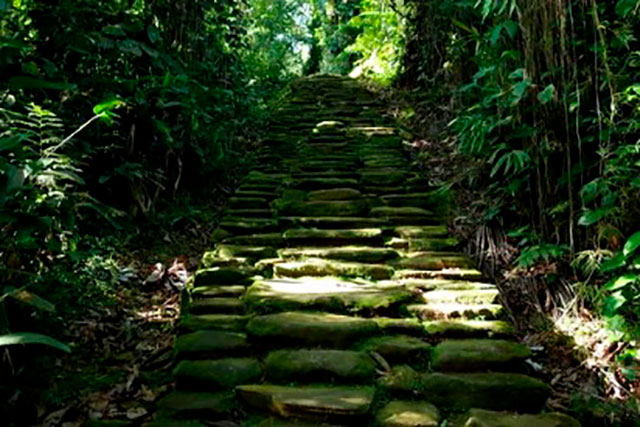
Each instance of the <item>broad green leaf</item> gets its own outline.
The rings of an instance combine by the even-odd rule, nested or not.
[[[109,25],[104,27],[103,26],[102,32],[109,35],[114,36],[119,36],[124,37],[127,35],[126,33],[121,26],[117,25]]]
[[[93,110],[94,114],[98,115],[118,108],[127,104],[123,101],[115,98],[111,98],[98,104],[94,106]]]
[[[78,87],[74,84],[63,82],[53,82],[29,76],[16,76],[9,79],[9,87],[13,89],[47,89],[64,91],[67,90],[74,90]]]
[[[543,104],[546,104],[553,100],[556,91],[554,85],[550,83],[543,91],[539,93],[537,97],[539,101]]]
[[[617,4],[616,5],[616,12],[619,16],[624,18],[625,17],[637,7],[637,0],[618,0]]]
[[[612,316],[616,314],[619,309],[627,302],[627,298],[623,294],[622,292],[615,292],[605,298],[604,305],[604,314],[608,316]]]
[[[33,306],[40,309],[50,312],[55,312],[55,305],[37,295],[30,292],[22,288],[17,289],[9,288],[7,291],[6,295],[19,301]]]
[[[0,138],[0,152],[3,151],[10,150],[20,145],[21,143],[24,139],[23,135],[16,135],[4,138]]]
[[[640,279],[640,275],[629,273],[615,278],[606,283],[604,287],[605,290],[612,291],[618,290],[626,286],[631,283],[633,283]]]
[[[610,212],[610,208],[600,208],[598,209],[585,211],[579,219],[577,224],[584,226],[588,226],[592,225],[596,223],[603,218]]]
[[[613,271],[624,266],[626,261],[626,257],[620,252],[613,257],[603,262],[600,267],[600,271],[605,273]]]
[[[640,247],[640,232],[637,232],[631,236],[627,241],[624,246],[623,251],[623,253],[626,257],[630,255],[639,247]]]
[[[72,352],[69,346],[55,339],[45,335],[33,333],[12,333],[10,334],[0,335],[0,347],[13,345],[34,344],[40,344],[49,346],[67,353]]]

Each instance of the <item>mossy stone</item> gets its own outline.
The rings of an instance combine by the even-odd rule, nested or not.
[[[459,241],[454,238],[421,238],[417,239],[409,239],[408,244],[408,249],[411,251],[444,251],[451,250],[455,248],[459,245]]]
[[[350,229],[340,229],[336,230],[326,229],[291,229],[284,232],[283,237],[290,245],[304,245],[309,244],[319,246],[358,245],[359,244],[374,244],[382,241],[382,230],[378,228]]]
[[[409,258],[404,258],[397,261],[394,264],[400,268],[404,269],[421,270],[437,270],[449,268],[467,268],[472,267],[473,263],[468,256],[461,254],[457,256],[441,255],[437,253],[433,253],[426,255],[413,256]]]
[[[382,285],[370,283],[357,283],[336,278],[316,278],[306,277],[299,279],[277,279],[256,281],[248,290],[243,300],[251,311],[268,312],[307,309],[320,310],[332,312],[356,312],[386,309],[394,305],[413,300],[411,292],[397,285]]]
[[[287,262],[274,265],[274,274],[280,277],[285,277],[296,278],[308,276],[328,276],[351,277],[369,278],[375,280],[383,280],[391,278],[394,272],[393,268],[382,264],[368,264],[349,262],[343,262],[311,258],[303,261]]]
[[[281,216],[323,217],[356,216],[360,216],[368,211],[368,202],[364,199],[356,200],[320,201],[299,202],[301,201],[276,201],[275,207]]]
[[[343,420],[363,417],[368,414],[374,397],[374,389],[366,387],[351,388],[347,387],[316,387],[312,386],[296,387],[290,387],[270,385],[248,385],[235,387],[239,397],[251,406],[257,409],[266,410],[276,415],[287,418],[299,418],[324,420],[339,419]]]
[[[267,258],[272,258],[277,256],[276,249],[271,247],[260,247],[244,246],[224,244],[219,244],[216,249],[215,253],[217,257],[224,259],[235,258],[241,257],[256,260]]]
[[[278,221],[274,219],[243,218],[242,218],[225,217],[220,224],[220,228],[229,233],[226,237],[227,237],[233,234],[252,234],[273,231],[278,228]]]
[[[279,255],[283,258],[320,258],[352,262],[373,263],[381,263],[398,257],[400,255],[397,252],[389,248],[379,248],[364,246],[342,246],[333,248],[292,248],[280,250]]]
[[[365,217],[281,217],[280,222],[289,226],[290,227],[298,227],[313,228],[327,230],[332,229],[330,230],[360,229],[375,228],[387,225],[386,219]]]
[[[194,283],[194,287],[200,287],[216,285],[229,285],[240,284],[247,281],[246,280],[250,277],[251,273],[249,269],[244,268],[222,267],[216,267],[212,268],[199,269],[195,274]]]
[[[227,258],[220,258],[216,251],[209,251],[204,253],[201,260],[200,267],[202,269],[208,269],[216,267],[229,267],[233,268],[242,267],[246,267],[250,261],[246,258],[239,257]]]
[[[523,412],[537,412],[542,409],[549,395],[549,387],[541,381],[521,374],[505,373],[488,373],[446,374],[435,373],[424,375],[421,380],[424,396],[439,407],[460,410],[474,408]]]
[[[414,207],[396,207],[382,206],[371,209],[370,214],[375,217],[430,217],[434,214],[430,211],[425,209]]]
[[[514,327],[505,321],[497,320],[470,320],[457,319],[453,320],[444,320],[424,322],[425,331],[430,335],[437,337],[460,338],[506,337],[514,336],[515,332]]]
[[[438,195],[431,192],[425,193],[401,194],[390,194],[381,197],[385,204],[392,207],[406,207],[429,208],[436,206],[441,199]]]
[[[436,290],[425,292],[422,296],[423,301],[427,303],[444,303],[475,304],[491,304],[495,303],[499,295],[499,289],[469,289],[467,290]]]
[[[176,381],[177,389],[212,391],[230,389],[237,385],[250,383],[259,379],[262,374],[262,368],[260,364],[257,360],[248,358],[230,358],[226,359],[189,361],[180,361],[172,373]]]
[[[203,298],[195,300],[189,305],[188,309],[189,313],[197,315],[198,314],[243,314],[245,311],[244,303],[238,299],[233,297],[225,298],[219,297],[221,298]]]
[[[242,236],[236,236],[225,239],[222,243],[231,245],[257,247],[272,247],[276,248],[284,245],[284,239],[280,233],[268,233],[266,234],[257,234]]]
[[[163,414],[168,415],[176,419],[185,418],[199,418],[213,420],[218,420],[227,415],[237,408],[237,404],[233,392],[222,392],[216,393],[173,391],[158,401],[157,406]]]
[[[376,414],[376,421],[380,427],[439,427],[440,415],[438,410],[433,404],[423,401],[391,401]]]
[[[401,226],[394,229],[395,231],[400,237],[412,239],[427,238],[446,237],[448,233],[447,226],[443,225],[435,225],[433,226]]]
[[[264,208],[269,206],[269,200],[265,198],[231,197],[229,200],[229,205],[234,209],[259,209]]]
[[[463,340],[446,340],[437,345],[434,349],[432,359],[432,368],[437,371],[451,371],[466,372],[491,370],[498,371],[517,369],[518,365],[531,355],[531,351],[525,346],[516,342],[504,340],[476,339],[465,339]]]
[[[244,331],[246,325],[250,318],[250,316],[240,315],[218,314],[206,314],[202,315],[188,315],[183,317],[180,321],[179,325],[180,329],[193,331],[202,330],[218,330],[239,332]]]
[[[333,188],[335,189],[321,190],[314,191],[308,194],[308,199],[314,201],[318,201],[322,200],[327,201],[353,200],[362,197],[361,191],[351,188]]]
[[[364,342],[359,348],[364,351],[373,351],[379,354],[389,362],[393,363],[402,362],[426,362],[429,358],[432,346],[416,337],[401,335],[391,335],[389,336],[373,337]]]
[[[238,297],[245,293],[246,287],[241,285],[215,285],[211,286],[204,286],[191,289],[191,295],[193,299],[211,298],[218,297]]]
[[[292,185],[293,188],[310,191],[317,190],[337,188],[353,188],[358,186],[358,181],[350,178],[339,178],[319,177],[317,178],[308,178],[296,180]]]
[[[419,320],[414,318],[393,318],[376,316],[373,319],[378,325],[381,331],[386,334],[400,334],[416,336],[420,336],[424,335],[424,328]]]
[[[461,268],[454,267],[450,268],[446,268],[438,270],[425,270],[405,269],[397,270],[393,278],[399,280],[414,279],[426,279],[439,278],[451,280],[468,280],[475,281],[482,280],[483,274],[479,270],[471,268]]]
[[[394,168],[387,168],[389,169],[367,171],[367,170],[361,172],[361,184],[365,186],[390,186],[403,183],[406,177],[406,173],[403,171],[399,171]]]
[[[178,359],[197,359],[216,358],[246,354],[250,347],[244,334],[232,332],[213,330],[201,330],[180,336],[176,339],[175,346],[175,357]]]
[[[490,411],[479,409],[472,409],[466,415],[461,418],[460,426],[469,427],[571,427],[580,427],[580,423],[567,415],[559,413],[549,413],[536,415],[507,413]]]
[[[480,320],[494,320],[503,314],[503,309],[502,305],[492,304],[473,305],[454,303],[434,303],[430,304],[413,304],[406,307],[408,312],[424,320],[433,320],[456,319],[461,318],[471,320],[477,319]]]
[[[287,312],[254,317],[248,324],[247,332],[256,339],[260,339],[266,344],[275,345],[283,342],[289,345],[302,345],[310,347],[323,346],[330,348],[344,348],[349,347],[355,342],[365,337],[372,336],[378,332],[378,327],[374,320],[324,313]]]
[[[372,380],[376,373],[376,364],[370,356],[362,352],[339,350],[317,350],[280,350],[269,353],[265,361],[267,377],[270,381],[281,382],[319,380],[323,382],[333,381],[348,382],[367,382]]]

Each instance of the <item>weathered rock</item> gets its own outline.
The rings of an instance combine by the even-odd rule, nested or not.
[[[276,208],[280,215],[287,216],[316,217],[356,217],[366,213],[369,208],[367,200],[363,199],[355,200],[321,201],[300,202],[302,201],[288,201],[276,204]]]
[[[360,339],[377,334],[378,326],[373,320],[325,313],[313,313],[288,312],[255,317],[247,324],[247,332],[256,339],[262,339],[265,344],[274,345],[284,342],[288,345],[302,345],[310,347],[321,346],[332,348],[345,348]]]
[[[414,239],[427,238],[446,237],[448,233],[447,227],[444,225],[436,225],[432,226],[406,226],[396,227],[395,231],[400,237],[405,238]]]
[[[475,269],[459,268],[446,268],[439,270],[421,270],[405,269],[397,270],[393,278],[398,280],[413,279],[422,279],[441,278],[451,280],[468,280],[475,281],[482,280],[483,274],[479,271]]]
[[[336,230],[322,229],[291,229],[284,232],[283,237],[289,245],[293,245],[300,246],[304,245],[325,246],[351,245],[374,244],[382,242],[382,230],[378,228],[366,228],[364,229],[345,230],[343,229]]]
[[[249,234],[262,233],[277,230],[278,226],[278,221],[274,219],[242,218],[225,217],[220,224],[220,228],[229,233],[236,234]]]
[[[432,357],[432,368],[437,371],[452,371],[467,372],[491,370],[498,371],[518,370],[519,365],[527,358],[531,356],[530,350],[525,346],[517,342],[502,340],[478,339],[468,339],[464,340],[446,340],[437,345],[434,349]]]
[[[416,270],[438,270],[450,268],[469,268],[473,266],[473,263],[468,256],[461,254],[457,256],[453,256],[441,255],[435,252],[429,254],[414,256],[408,258],[404,258],[399,260],[394,263],[398,268]]]
[[[262,198],[248,198],[232,197],[229,199],[229,203],[232,209],[259,209],[268,208],[269,204],[269,200]]]
[[[413,314],[422,319],[427,320],[438,320],[464,318],[466,319],[493,320],[500,316],[503,312],[503,308],[501,305],[491,304],[471,305],[455,303],[435,303],[431,304],[417,304],[407,306],[408,312]]]
[[[257,218],[261,219],[266,218],[270,218],[274,216],[274,212],[270,209],[264,208],[260,209],[256,208],[249,208],[245,209],[228,209],[226,212],[227,215],[231,217],[252,218]]]
[[[267,258],[272,258],[277,256],[277,252],[276,249],[268,246],[262,247],[243,246],[224,244],[219,244],[216,249],[215,254],[218,258],[227,259],[240,257],[253,260],[257,260]]]
[[[428,193],[400,194],[393,194],[382,196],[383,202],[389,206],[396,207],[407,207],[430,208],[436,205],[442,198],[432,192]]]
[[[272,381],[281,382],[319,380],[323,382],[333,381],[348,382],[369,382],[374,378],[376,371],[376,364],[370,356],[362,352],[338,350],[280,350],[269,353],[265,361],[267,377]]]
[[[418,319],[412,318],[391,318],[378,316],[373,319],[378,325],[381,331],[386,334],[400,334],[420,336],[424,335],[424,327]]]
[[[394,335],[384,336],[371,338],[364,342],[360,348],[364,351],[373,351],[379,354],[391,363],[402,362],[408,363],[413,362],[424,362],[428,361],[431,350],[431,346],[420,339],[410,336]]]
[[[334,419],[357,418],[364,416],[369,412],[374,396],[374,389],[363,387],[356,388],[338,387],[325,388],[321,387],[290,387],[267,385],[248,385],[236,387],[237,395],[248,404],[258,409],[267,410],[276,415],[288,418],[293,417],[312,419]]]
[[[274,265],[274,274],[280,277],[298,278],[307,276],[311,277],[316,276],[332,276],[369,278],[375,280],[383,280],[391,278],[394,272],[393,268],[382,264],[368,264],[334,261],[311,258],[303,261],[291,262],[287,262]]]
[[[347,178],[332,178],[324,177],[322,178],[309,178],[297,180],[292,184],[293,188],[305,190],[317,190],[339,188],[353,188],[358,186],[358,180]]]
[[[255,247],[272,247],[276,248],[284,245],[284,239],[280,233],[272,233],[268,234],[258,234],[242,236],[231,237],[223,241],[224,244]]]
[[[334,188],[336,189],[320,190],[314,191],[308,194],[308,199],[312,201],[321,201],[319,200],[329,201],[352,200],[361,198],[362,196],[361,191],[351,188]]]
[[[377,423],[382,427],[439,427],[440,415],[438,410],[435,406],[428,402],[422,401],[392,401],[379,411],[376,416]]]
[[[468,304],[472,305],[477,304],[492,304],[496,302],[499,292],[497,289],[472,289],[470,290],[436,290],[425,292],[422,296],[423,301],[428,304],[435,303],[451,303]]]
[[[193,299],[209,298],[222,297],[238,297],[245,293],[246,287],[241,285],[214,285],[212,286],[205,286],[194,288],[191,292]]]
[[[305,309],[311,309],[335,312],[342,312],[349,311],[354,312],[384,309],[400,303],[412,300],[413,296],[408,290],[396,285],[378,285],[366,282],[355,282],[334,278],[314,278],[306,277],[299,279],[277,279],[256,281],[247,291],[244,301],[249,308],[254,311],[272,312]]]
[[[375,217],[389,217],[387,218],[396,217],[430,217],[434,214],[430,211],[425,209],[414,207],[393,207],[383,206],[371,209],[370,214]]]
[[[229,285],[240,284],[246,281],[251,275],[250,270],[245,268],[219,267],[212,268],[202,269],[196,272],[194,279],[194,287],[200,287],[216,285]]]
[[[478,409],[473,409],[461,419],[460,427],[558,427],[580,427],[580,423],[576,420],[564,414],[558,413],[549,413],[537,415],[523,415],[501,412],[496,412]]]
[[[426,374],[421,374],[406,366],[393,367],[391,373],[379,379],[379,385],[390,392],[405,395],[413,395],[418,394],[439,407],[460,410],[475,408],[524,412],[536,412],[541,410],[549,394],[549,387],[541,381],[521,374],[504,373]]]
[[[374,218],[342,217],[282,217],[280,219],[281,223],[291,226],[304,227],[320,229],[363,229],[379,227],[386,225],[387,223],[386,219]]]
[[[379,263],[393,259],[399,256],[397,252],[388,248],[378,248],[363,246],[340,246],[342,247],[324,248],[290,248],[279,251],[279,255],[284,258],[317,258],[330,259],[344,261],[368,263]]]
[[[171,416],[178,420],[181,418],[201,418],[211,420],[217,420],[227,415],[237,407],[233,392],[208,393],[204,392],[190,392],[174,391],[169,394],[158,401],[157,405],[164,415]]]
[[[228,358],[226,359],[187,361],[181,361],[176,367],[173,372],[177,388],[187,390],[202,390],[210,391],[230,389],[238,385],[243,384],[251,383],[259,379],[262,374],[262,368],[260,364],[256,359],[242,358]]]
[[[495,320],[467,320],[458,319],[454,320],[445,320],[424,322],[425,331],[430,335],[438,337],[459,338],[510,337],[514,335],[515,331],[513,327],[505,321]]]
[[[416,238],[408,240],[408,249],[411,251],[446,251],[454,249],[459,245],[459,241],[454,238]]]
[[[197,330],[219,330],[239,332],[244,331],[246,325],[250,318],[250,316],[238,315],[216,314],[206,314],[202,315],[188,315],[183,317],[180,321],[179,325],[182,330],[196,331]]]
[[[225,357],[246,354],[250,347],[247,342],[245,334],[224,331],[212,330],[202,330],[180,336],[176,339],[175,348],[175,355],[177,359],[201,359]]]
[[[244,303],[236,298],[203,298],[193,301],[188,307],[190,314],[243,314],[245,310]]]

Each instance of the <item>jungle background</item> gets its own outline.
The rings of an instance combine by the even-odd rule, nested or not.
[[[554,388],[551,407],[572,413],[587,425],[633,425],[637,420],[640,295],[640,5],[637,0],[47,0],[0,0],[0,391],[0,410],[13,425],[84,425],[102,420],[142,421],[152,413],[154,400],[168,388],[172,325],[179,311],[178,292],[208,243],[221,209],[237,182],[250,168],[269,114],[287,95],[287,84],[297,77],[317,73],[347,74],[361,79],[389,103],[389,113],[414,134],[411,144],[415,162],[430,180],[455,195],[450,226],[501,289],[511,317],[526,341],[545,350],[546,364],[542,367]]]

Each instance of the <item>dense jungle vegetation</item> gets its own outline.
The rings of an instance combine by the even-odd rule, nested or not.
[[[183,246],[215,225],[217,208],[252,163],[262,128],[296,76],[332,72],[363,78],[389,102],[391,114],[415,133],[415,158],[430,179],[454,192],[457,201],[451,225],[502,285],[513,318],[524,333],[547,337],[554,346],[574,349],[598,382],[584,390],[582,378],[558,377],[568,391],[562,407],[605,425],[620,425],[620,414],[637,411],[640,323],[640,22],[639,0],[95,0],[0,0],[0,349],[0,412],[12,413],[18,425],[34,424],[83,390],[102,387],[110,380],[74,383],[67,391],[47,392],[51,383],[67,381],[55,373],[64,359],[84,351],[74,325],[99,309],[112,310],[125,298],[123,288],[134,287],[128,254],[146,245],[176,256],[188,251],[171,238],[181,233]]]

